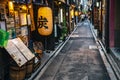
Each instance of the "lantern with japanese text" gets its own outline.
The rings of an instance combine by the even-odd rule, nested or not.
[[[46,6],[42,7],[41,6],[38,10],[38,16],[37,23],[37,27],[39,34],[44,36],[48,36],[52,33],[53,27],[52,13],[52,12],[51,8],[50,8]]]

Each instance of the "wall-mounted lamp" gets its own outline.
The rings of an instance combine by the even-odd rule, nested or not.
[[[96,7],[99,7],[100,6],[99,2],[96,2]]]
[[[33,6],[29,5],[28,8],[31,8]]]
[[[14,11],[14,6],[12,1],[9,1],[8,3],[9,11]]]
[[[63,22],[63,9],[60,9],[60,22]]]
[[[26,5],[22,5],[21,7],[23,10],[27,10],[27,6]]]
[[[59,6],[61,3],[62,2],[58,2]]]

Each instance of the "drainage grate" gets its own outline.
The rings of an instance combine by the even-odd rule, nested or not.
[[[94,45],[89,45],[89,49],[98,49],[98,46]]]
[[[79,37],[79,35],[73,34],[75,35],[71,35],[70,37]]]

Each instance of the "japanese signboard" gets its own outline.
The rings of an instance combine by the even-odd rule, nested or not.
[[[27,19],[26,18],[27,14],[25,13],[20,13],[21,25],[21,26],[26,25],[27,25]]]
[[[22,54],[27,58],[25,59],[30,60],[34,57],[34,53],[33,55],[32,53],[25,45],[20,38],[15,38],[17,39],[13,39],[12,42],[16,45],[17,49],[18,47],[21,53],[22,51]]]
[[[27,62],[26,58],[23,56],[19,50],[12,41],[13,40],[9,40],[8,43],[7,47],[5,47],[5,48],[10,55],[13,59],[14,61],[15,59],[15,61],[18,65],[19,66],[21,67],[23,65]]]
[[[52,16],[52,12],[51,8],[47,7],[40,7],[38,11],[38,15],[37,24],[37,28],[40,35],[47,36],[51,34],[53,29],[53,23]]]
[[[8,43],[7,47],[5,47],[5,48],[10,55],[18,65],[20,67],[25,64],[25,63],[33,58],[34,58],[34,54],[32,54],[32,53],[25,45],[21,40],[20,38],[14,38],[16,39],[9,40]]]

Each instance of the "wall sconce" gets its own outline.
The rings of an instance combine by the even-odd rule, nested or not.
[[[61,3],[62,2],[58,2],[59,6]]]
[[[14,11],[14,6],[12,1],[9,1],[8,4],[9,9],[10,13],[12,11]]]
[[[31,8],[33,6],[29,5],[28,8]]]
[[[60,22],[63,22],[63,9],[60,9]]]
[[[96,7],[99,7],[100,6],[99,2],[96,2]]]
[[[28,10],[27,9],[26,5],[24,5],[20,7],[24,10]]]

